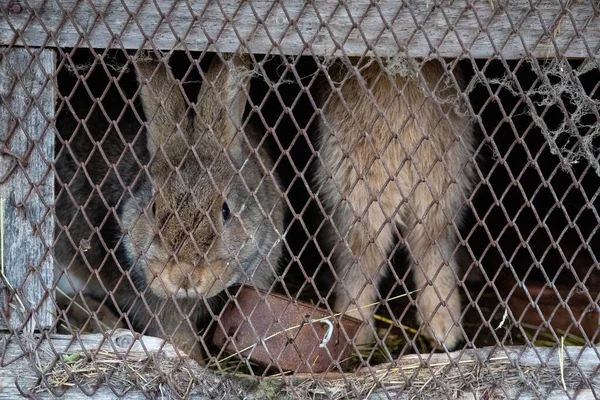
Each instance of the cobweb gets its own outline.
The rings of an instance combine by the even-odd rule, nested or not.
[[[548,143],[551,153],[559,157],[562,168],[568,168],[584,159],[600,175],[599,149],[597,145],[600,141],[600,100],[594,99],[587,93],[580,80],[581,76],[600,67],[600,60],[594,60],[584,63],[578,68],[574,68],[565,60],[554,59],[548,62],[532,65],[533,70],[537,72],[538,78],[537,83],[528,89],[523,89],[514,79],[506,76],[500,79],[490,79],[489,83],[499,85],[515,96],[520,97],[524,100],[528,114],[544,136]],[[560,123],[549,123],[543,114],[548,113],[561,112],[562,116]]]

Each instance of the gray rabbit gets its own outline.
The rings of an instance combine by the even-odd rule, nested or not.
[[[400,236],[412,262],[413,279],[420,291],[417,295],[418,316],[433,344],[454,348],[462,338],[460,327],[461,308],[455,251],[457,228],[461,221],[461,206],[471,191],[473,178],[473,128],[460,102],[461,80],[460,73],[454,75],[459,87],[438,61],[425,62],[410,76],[395,74],[374,60],[333,62],[319,88],[322,113],[318,146],[321,164],[316,173],[316,187],[338,233],[330,232],[334,248],[333,262],[337,277],[335,309],[368,322],[372,320],[374,307],[367,306],[381,298],[377,289],[385,274],[387,261],[396,237]],[[375,331],[367,324],[356,338],[358,344],[371,341]]]
[[[105,304],[122,316],[119,324],[149,335],[164,337],[198,361],[203,353],[198,340],[208,308],[225,288],[235,284],[246,283],[265,289],[271,286],[282,253],[281,238],[283,232],[284,208],[276,178],[272,172],[273,162],[259,144],[262,135],[243,122],[243,117],[251,75],[242,57],[235,56],[222,60],[215,55],[203,82],[194,113],[189,110],[180,86],[164,63],[151,60],[139,60],[135,66],[140,89],[138,93],[147,121],[147,143],[136,136],[140,128],[137,122],[115,124],[110,134],[96,145],[101,156],[90,155],[88,149],[69,142],[71,157],[58,158],[57,165],[61,194],[57,202],[56,258],[59,286],[68,297],[83,294],[82,301],[96,311]],[[87,316],[78,315],[78,307],[71,305],[67,312],[69,318],[87,320]],[[99,330],[102,321],[93,320],[88,330]],[[99,129],[90,118],[87,124],[89,130]],[[68,306],[69,301],[62,297],[58,303]],[[87,167],[79,167],[89,157]]]

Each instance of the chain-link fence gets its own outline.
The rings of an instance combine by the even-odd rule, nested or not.
[[[10,1],[0,4],[0,132],[1,262],[1,388],[9,397],[100,396],[198,398],[506,398],[598,398],[600,283],[599,258],[600,5],[593,1],[380,2],[315,0],[310,2],[232,1]]]

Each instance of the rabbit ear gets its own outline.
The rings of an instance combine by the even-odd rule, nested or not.
[[[196,118],[197,126],[210,126],[222,145],[227,146],[234,140],[237,130],[242,123],[243,115],[247,101],[246,93],[249,91],[251,74],[249,67],[250,59],[246,56],[235,55],[228,57],[223,61],[215,54],[207,72],[198,99],[198,112]]]
[[[180,124],[182,130],[187,133],[189,129],[189,122],[186,116],[186,103],[177,83],[164,63],[153,60],[145,60],[137,63],[137,77],[141,90],[141,100],[146,117],[149,122],[148,131],[149,131],[148,148],[153,155],[157,148],[166,142],[175,131],[176,124]]]

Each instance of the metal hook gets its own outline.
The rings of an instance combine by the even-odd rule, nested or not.
[[[319,348],[325,348],[331,339],[332,334],[334,328],[332,322],[328,319],[324,319],[320,321],[320,322],[327,325],[329,327],[328,328],[324,336],[322,341],[319,345]]]

